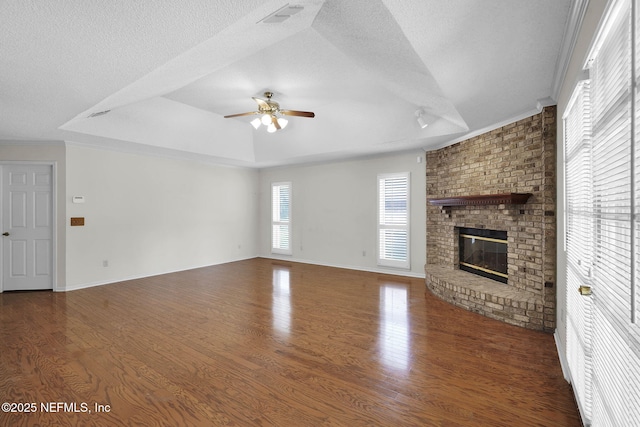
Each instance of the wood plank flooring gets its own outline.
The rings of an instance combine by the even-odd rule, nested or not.
[[[0,294],[0,401],[16,403],[12,409],[34,409],[16,404],[35,403],[35,411],[28,413],[0,412],[0,425],[7,426],[431,426],[581,426],[570,387],[563,379],[552,335],[516,328],[452,306],[426,292],[424,280],[261,259],[255,259],[64,293],[22,292]]]

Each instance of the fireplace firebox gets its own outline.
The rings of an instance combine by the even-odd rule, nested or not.
[[[459,269],[498,281],[503,283],[507,283],[507,231],[467,228],[459,228]]]

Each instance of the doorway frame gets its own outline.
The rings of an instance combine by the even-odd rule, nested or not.
[[[59,289],[57,278],[58,268],[57,264],[58,258],[58,219],[57,210],[58,208],[57,161],[8,161],[0,160],[0,170],[5,166],[14,165],[24,165],[28,166],[35,165],[40,165],[51,166],[52,180],[52,200],[51,213],[52,235],[52,249],[51,254],[52,276],[52,292],[61,292],[65,289]],[[0,172],[0,200],[3,195],[3,188],[2,175]],[[0,274],[0,293],[4,292],[3,276]],[[0,244],[0,260],[3,260],[3,248]],[[2,211],[0,211],[0,223],[2,223]]]

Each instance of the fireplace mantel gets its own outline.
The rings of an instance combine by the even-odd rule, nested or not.
[[[504,193],[502,194],[478,195],[463,196],[429,199],[428,202],[433,205],[446,207],[453,206],[484,205],[497,205],[520,204],[525,204],[533,193]]]

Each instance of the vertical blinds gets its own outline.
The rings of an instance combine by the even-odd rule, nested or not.
[[[610,4],[588,61],[590,82],[577,89],[564,117],[565,133],[565,146],[567,245],[567,359],[577,398],[586,422],[594,426],[621,426],[640,425],[640,352],[637,298],[639,232],[637,187],[640,180],[638,166],[638,104],[635,87],[638,64],[635,8],[639,0],[612,0]],[[586,298],[574,295],[576,285],[591,285],[594,296]]]
[[[393,267],[410,268],[409,247],[409,174],[404,172],[399,174],[386,174],[378,176],[378,264]]]
[[[292,254],[290,238],[291,234],[291,223],[290,219],[291,203],[291,183],[274,183],[272,186],[272,253]]]

